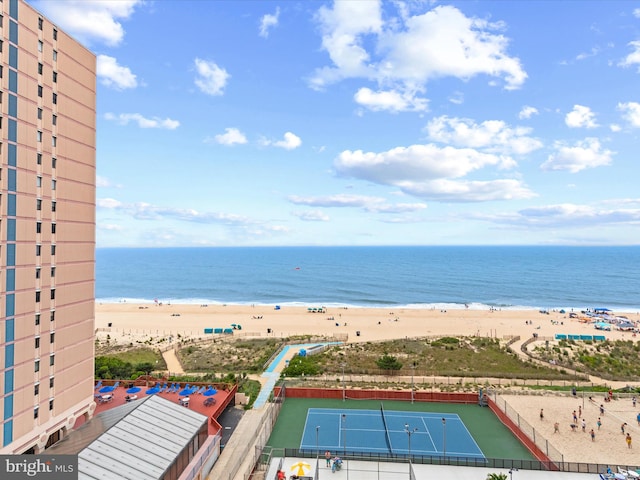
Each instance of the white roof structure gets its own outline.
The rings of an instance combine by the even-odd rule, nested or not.
[[[179,454],[184,449],[203,426],[207,425],[208,417],[157,396],[153,395],[101,413],[78,430],[76,439],[72,434],[62,442],[59,448],[51,447],[50,453],[78,453],[78,480],[108,479],[155,480],[160,479]]]

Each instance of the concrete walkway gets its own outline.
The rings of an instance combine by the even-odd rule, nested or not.
[[[162,355],[167,367],[167,371],[173,374],[183,374],[185,373],[180,362],[177,357],[175,353],[175,349],[171,347],[171,349],[164,351]]]

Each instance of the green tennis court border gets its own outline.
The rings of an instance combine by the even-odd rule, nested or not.
[[[481,407],[476,404],[457,404],[426,402],[409,403],[401,401],[383,400],[384,408],[390,410],[418,412],[453,413],[458,414],[485,456],[491,458],[522,460],[535,460],[535,458],[526,448],[487,407]],[[379,410],[381,400],[355,400],[299,398],[286,398],[267,445],[274,448],[299,448],[309,408],[364,409]]]

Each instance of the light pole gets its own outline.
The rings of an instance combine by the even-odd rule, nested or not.
[[[345,368],[346,364],[344,363],[341,364],[342,370],[342,395],[343,403],[346,399],[346,395],[345,386],[346,388],[345,381]]]
[[[405,430],[404,430],[406,434],[407,432],[408,437],[408,449],[409,463],[411,464],[411,435],[418,431],[418,428],[409,429],[411,428],[409,426],[406,422],[404,426]]]
[[[320,426],[316,426],[316,444],[317,458],[319,458],[319,432]]]
[[[443,460],[446,459],[446,418],[443,417],[441,420],[442,420],[443,430]]]
[[[512,480],[512,475],[514,471],[518,471],[518,469],[516,468],[512,468],[508,471],[510,479],[511,480]]]
[[[346,452],[347,448],[346,443],[346,414],[342,414],[341,419],[342,433],[343,439],[344,455],[342,456],[346,457]]]

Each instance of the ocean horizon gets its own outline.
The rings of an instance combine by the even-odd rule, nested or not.
[[[98,248],[96,252],[96,302],[101,303],[154,303],[293,305],[299,306],[386,307],[453,309],[459,308],[482,309],[562,309],[609,308],[614,311],[640,311],[640,247],[473,246],[411,247],[380,246],[376,247],[213,247],[191,248]]]

